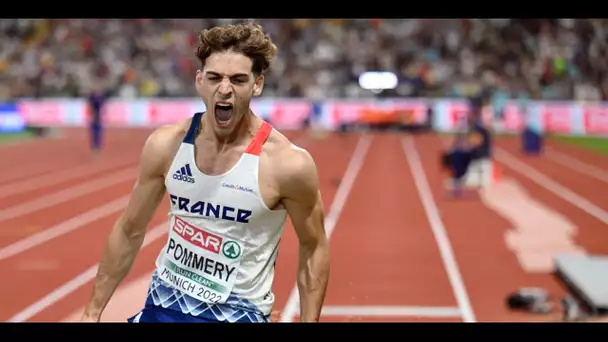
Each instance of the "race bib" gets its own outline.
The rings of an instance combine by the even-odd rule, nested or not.
[[[224,303],[231,292],[239,270],[243,249],[241,244],[237,241],[214,234],[191,224],[176,216],[169,233],[168,242],[165,248],[163,257],[159,259],[158,268],[158,273],[161,278],[183,292],[201,301],[211,303]]]

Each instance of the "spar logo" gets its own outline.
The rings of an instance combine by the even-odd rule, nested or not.
[[[221,237],[210,233],[188,223],[179,217],[175,217],[173,228],[174,231],[187,241],[196,246],[202,248],[215,254],[219,254],[220,250],[224,256],[230,259],[236,259],[242,254],[242,247],[235,241],[229,240],[225,240]]]
[[[234,259],[238,258],[241,254],[241,248],[237,242],[233,241],[228,241],[223,245],[222,250],[222,252],[226,257],[230,259]]]
[[[222,237],[212,234],[190,224],[178,217],[175,217],[174,225],[173,226],[173,230],[177,233],[183,238],[194,245],[214,253],[219,254],[222,241]]]

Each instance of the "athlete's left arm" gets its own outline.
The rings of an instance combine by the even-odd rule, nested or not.
[[[324,220],[323,205],[320,191],[316,166],[313,159],[307,151],[295,147],[290,152],[286,162],[282,159],[281,189],[284,205],[295,229],[299,242],[299,258],[297,276],[297,283],[300,296],[300,316],[302,322],[317,322],[322,308],[329,276],[330,260],[329,246],[324,227]]]

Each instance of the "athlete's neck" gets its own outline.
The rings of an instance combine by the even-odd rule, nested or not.
[[[250,109],[247,114],[243,115],[235,125],[233,129],[224,133],[220,130],[216,130],[214,120],[212,114],[207,115],[203,115],[200,123],[201,127],[200,134],[207,140],[214,140],[217,144],[218,149],[220,150],[228,146],[239,143],[243,139],[249,138],[255,134],[254,131],[257,126],[256,117]]]

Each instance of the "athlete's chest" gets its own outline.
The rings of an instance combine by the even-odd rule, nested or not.
[[[189,145],[184,145],[178,152],[166,177],[166,187],[170,197],[172,209],[181,214],[199,215],[204,217],[246,223],[258,213],[262,214],[269,208],[273,209],[278,201],[278,193],[272,179],[272,175],[265,171],[259,156],[235,150],[220,154],[202,153],[195,153]]]
[[[244,146],[239,146],[226,151],[218,152],[220,153],[211,152],[203,147],[204,148],[197,148],[193,154],[197,169],[199,169],[204,174],[212,177],[226,174],[236,167],[241,165],[243,163],[240,163],[244,156],[245,148]]]

